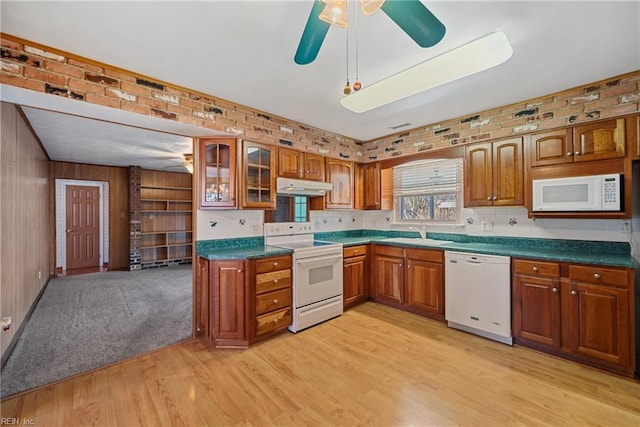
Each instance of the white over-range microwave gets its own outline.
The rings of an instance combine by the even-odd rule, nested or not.
[[[533,212],[567,212],[590,211],[621,211],[623,207],[622,174],[608,174],[606,175],[598,175],[532,180],[532,186]]]

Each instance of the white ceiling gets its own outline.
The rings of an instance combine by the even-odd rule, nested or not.
[[[514,54],[507,62],[495,68],[361,114],[344,109],[339,103],[345,81],[345,31],[339,28],[331,28],[316,60],[307,66],[295,65],[293,57],[312,4],[308,1],[240,1],[44,2],[2,0],[0,28],[6,33],[192,89],[303,123],[365,141],[394,133],[392,126],[409,122],[405,130],[521,101],[640,69],[640,1],[594,1],[422,1],[448,28],[444,39],[432,48],[420,48],[382,12],[359,18],[359,77],[365,86],[495,31],[504,31],[513,46]],[[97,123],[78,125],[76,117],[67,125],[87,129],[83,139],[74,138],[74,132],[63,133],[64,119],[30,109],[27,114],[48,151],[81,159],[75,144],[86,144],[92,133],[88,128]],[[86,152],[95,157],[112,135],[121,139],[131,128],[118,132],[113,125],[105,125],[96,146]],[[127,151],[127,143],[122,143],[122,151],[113,144],[112,157],[119,153],[130,162],[135,154]],[[176,133],[189,136],[204,134],[202,129],[183,129]],[[354,82],[354,55],[351,51],[350,82]],[[158,137],[158,148],[174,144]],[[131,132],[131,138],[140,138],[140,129]],[[161,157],[157,152],[149,153],[144,148],[143,155]],[[354,47],[354,31],[350,31],[350,47]],[[135,142],[129,148],[140,148]]]

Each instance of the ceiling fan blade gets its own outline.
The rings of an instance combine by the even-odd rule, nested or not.
[[[314,61],[317,56],[321,46],[328,31],[330,24],[320,20],[319,16],[325,6],[323,2],[315,0],[300,41],[294,59],[295,62],[300,65],[305,65]]]
[[[406,0],[400,1],[386,0],[381,8],[387,15],[421,47],[430,47],[436,44],[444,37],[446,29],[444,25],[422,4],[420,0]]]

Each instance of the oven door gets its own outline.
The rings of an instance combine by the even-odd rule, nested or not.
[[[339,253],[326,255],[312,256],[301,258],[296,257],[294,265],[294,303],[297,308],[342,294],[343,290],[343,259],[342,250]]]

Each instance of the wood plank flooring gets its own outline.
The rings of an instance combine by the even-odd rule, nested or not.
[[[442,323],[373,303],[366,303],[350,310],[340,317],[296,334],[287,333],[246,350],[215,350],[206,341],[190,341],[2,401],[1,416],[32,420],[39,426],[233,426],[303,425],[324,426],[468,425],[473,426],[530,425],[577,426],[585,425],[640,426],[640,383],[520,347],[512,347],[448,328]]]

